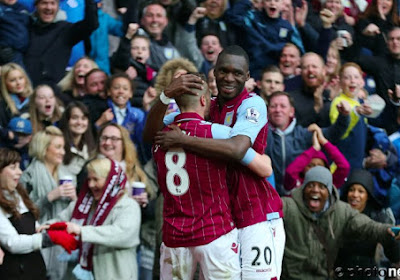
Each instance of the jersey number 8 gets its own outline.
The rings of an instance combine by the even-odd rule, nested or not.
[[[189,176],[187,172],[184,168],[186,161],[186,154],[182,148],[176,148],[172,149],[169,149],[165,156],[165,162],[167,170],[166,179],[166,183],[168,190],[171,194],[176,196],[180,196],[184,194],[188,191],[189,187]]]

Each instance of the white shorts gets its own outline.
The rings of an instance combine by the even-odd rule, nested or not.
[[[240,280],[240,262],[239,258],[240,250],[238,242],[238,229],[233,229],[232,231],[205,245],[192,247],[185,247],[171,248],[162,243],[160,251],[160,279],[165,280],[173,279],[174,280],[192,280],[198,264],[200,265],[200,279],[208,279],[212,280],[227,279],[234,279]]]
[[[241,257],[242,279],[245,280],[250,280],[261,279],[266,280],[275,279],[279,280],[282,268],[282,263],[285,244],[285,234],[282,217],[281,218],[259,223],[239,229],[239,241],[241,248]]]

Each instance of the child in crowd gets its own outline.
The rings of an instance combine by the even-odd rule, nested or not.
[[[126,73],[136,84],[135,94],[131,101],[132,106],[142,108],[143,106],[143,97],[147,89],[152,86],[153,80],[158,73],[150,66],[147,63],[150,56],[150,41],[148,37],[141,35],[136,35],[138,28],[138,24],[130,23],[125,37],[121,39],[119,47],[117,51],[112,58],[112,63],[113,67]]]
[[[315,124],[309,126],[309,131],[313,131],[313,145],[301,154],[286,168],[284,180],[284,189],[290,192],[295,188],[301,187],[303,183],[305,174],[310,168],[317,166],[323,166],[329,169],[329,165],[328,159],[322,149],[324,150],[336,166],[336,168],[333,174],[333,184],[336,188],[340,188],[343,184],[350,170],[350,165],[344,156],[335,145],[331,144],[324,136],[320,127]]]
[[[63,111],[61,107],[57,102],[55,94],[53,90],[50,86],[46,85],[40,85],[35,88],[35,90],[29,102],[29,117],[31,121],[33,131],[34,135],[37,132],[42,130],[46,127],[52,125],[56,125],[60,119]]]
[[[116,123],[123,126],[129,131],[131,139],[135,144],[139,152],[139,156],[141,155],[142,137],[142,133],[146,119],[146,113],[141,109],[133,107],[130,102],[133,95],[134,87],[128,75],[124,73],[115,74],[108,79],[106,86],[108,97],[107,103],[109,108],[105,111],[97,121],[95,126],[99,127],[108,122]]]
[[[27,49],[29,42],[29,35],[28,30],[29,18],[30,16],[28,10],[21,4],[16,2],[18,0],[0,0],[0,65],[12,62],[18,63],[19,65],[23,65],[23,54]]]
[[[343,100],[347,101],[350,105],[352,109],[350,113],[350,123],[346,131],[338,145],[339,150],[343,153],[350,164],[351,168],[362,168],[363,161],[366,147],[367,131],[366,119],[365,117],[372,114],[372,108],[366,103],[360,104],[360,94],[363,94],[364,81],[361,68],[356,63],[347,63],[342,66],[339,74],[340,78],[341,93],[332,102],[330,112],[330,117],[331,123],[335,123],[339,114],[336,105]]]
[[[9,63],[2,66],[1,69],[1,88],[0,111],[0,127],[6,127],[9,122],[13,116],[17,116],[27,111],[28,110],[29,98],[33,91],[31,83],[24,69],[19,65],[15,63]]]

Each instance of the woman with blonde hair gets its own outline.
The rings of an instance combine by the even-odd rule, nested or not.
[[[60,88],[63,94],[60,94],[60,98],[66,107],[71,101],[82,98],[86,94],[85,83],[85,77],[88,72],[93,69],[98,68],[98,66],[94,60],[87,56],[84,56],[77,61],[73,67],[72,70],[67,73],[61,81],[57,84]]]
[[[32,95],[33,91],[31,82],[25,71],[22,67],[15,63],[9,63],[1,66],[1,87],[0,110],[0,126],[7,127],[8,122],[10,121],[13,116],[16,116],[28,110],[29,97]]]
[[[79,262],[72,272],[79,279],[95,279],[99,280],[118,279],[137,279],[136,249],[140,242],[139,237],[141,216],[138,204],[127,196],[125,189],[127,176],[117,161],[106,158],[98,158],[90,161],[86,167],[88,174],[77,201],[70,204],[68,208],[58,216],[58,220],[71,221],[66,223],[66,230],[70,233],[76,235],[81,241],[79,245]]]
[[[35,89],[33,94],[30,99],[29,104],[29,116],[32,126],[33,133],[35,133],[42,130],[46,127],[50,125],[54,125],[61,119],[63,109],[58,102],[53,89],[48,85],[38,85]]]
[[[129,189],[133,182],[141,182],[147,185],[147,177],[142,168],[137,155],[137,151],[133,143],[130,138],[129,133],[125,128],[115,123],[108,123],[101,128],[99,132],[98,150],[98,154],[117,161],[125,171],[127,175],[128,181],[131,185],[126,188]],[[146,198],[140,199],[139,203],[142,205],[147,203],[147,194],[154,198],[155,194],[151,189],[146,188]]]
[[[64,149],[64,139],[61,130],[54,126],[48,126],[43,130],[38,132],[34,135],[29,148],[29,154],[33,159],[22,175],[20,181],[28,191],[31,199],[38,207],[40,211],[39,222],[41,223],[48,220],[53,219],[63,210],[67,207],[71,200],[76,200],[77,196],[75,186],[70,182],[61,182],[66,176],[71,176],[71,174],[63,174],[59,167],[62,163],[65,152]],[[63,249],[59,247],[47,248],[42,250],[42,254],[46,264],[47,270],[47,276],[51,279],[63,279],[67,265],[58,261],[57,256],[63,252]]]

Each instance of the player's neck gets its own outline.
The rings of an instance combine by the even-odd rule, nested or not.
[[[195,113],[202,117],[204,119],[205,112],[204,111],[202,108],[192,109],[194,108],[180,108],[181,112],[182,113]]]

